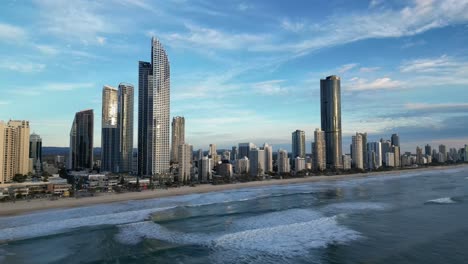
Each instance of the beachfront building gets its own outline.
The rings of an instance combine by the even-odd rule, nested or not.
[[[305,158],[297,157],[294,159],[295,171],[296,173],[302,171],[306,169],[306,168],[305,164],[306,166]]]
[[[354,168],[359,169],[364,169],[364,162],[363,149],[362,144],[363,144],[362,140],[362,136],[360,133],[356,133],[356,135],[352,137],[352,144],[351,148],[352,152],[352,164]]]
[[[320,91],[321,113],[321,129],[325,132],[326,160],[327,168],[341,169],[343,167],[342,162],[342,153],[341,108],[341,96],[340,77],[333,75],[320,80]]]
[[[34,172],[38,173],[42,171],[42,140],[40,136],[35,133],[34,133],[30,135],[29,142],[29,158],[32,159],[33,168]]]
[[[368,142],[367,145],[368,163],[369,169],[377,169],[381,167],[382,167],[382,155],[381,142]]]
[[[68,168],[71,170],[76,170],[93,169],[93,148],[94,126],[94,113],[92,109],[88,110],[84,110],[76,113],[70,132],[70,140],[69,151]]]
[[[139,92],[138,115],[138,175],[150,175],[161,174],[169,172],[170,164],[170,70],[170,65],[166,51],[158,39],[152,37],[151,44],[151,63],[139,61]]]
[[[250,150],[249,156],[250,166],[250,175],[253,176],[263,176],[265,172],[265,151],[261,149],[255,148]]]
[[[385,163],[387,167],[395,167],[395,154],[391,152],[387,152],[386,154],[385,161],[386,161]]]
[[[206,183],[212,180],[212,159],[206,156],[199,161],[198,176],[198,178],[199,182],[204,183]]]
[[[312,148],[313,152],[314,164],[316,170],[322,171],[326,169],[326,150],[325,133],[319,129],[317,128],[314,133],[314,139],[315,141]]]
[[[185,143],[185,118],[180,116],[177,116],[172,118],[172,130],[171,151],[171,162],[174,163],[179,163],[179,162],[181,158],[179,155],[179,146]]]
[[[295,159],[296,157],[305,158],[305,151],[306,153],[305,146],[305,132],[301,130],[297,130],[293,132],[292,133],[292,158]]]
[[[288,153],[287,151],[283,149],[280,149],[278,150],[277,159],[278,173],[281,174],[290,173],[290,162],[288,157]]]
[[[187,183],[190,179],[191,172],[192,166],[192,157],[193,149],[192,145],[190,145],[185,143],[180,145],[179,144],[177,157],[179,164],[178,177],[178,181],[182,183]]]
[[[10,120],[7,124],[0,120],[0,184],[11,182],[16,174],[26,175],[30,170],[29,148],[30,146],[30,134],[29,121],[21,120]]]
[[[238,160],[237,159],[236,166],[236,173],[239,174],[248,174],[250,170],[250,162],[248,158],[244,156],[244,157]]]
[[[252,143],[239,143],[238,146],[238,158],[241,159],[244,157],[249,157],[251,149],[256,148],[256,145]]]
[[[118,113],[118,90],[115,88],[108,85],[105,85],[102,90],[102,114],[101,121],[102,125],[101,136],[101,170],[104,171],[114,172],[118,172],[119,162],[119,148]]]
[[[263,150],[264,150],[265,158],[265,173],[273,172],[273,147],[266,143],[264,143]]]

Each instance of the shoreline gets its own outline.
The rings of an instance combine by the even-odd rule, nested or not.
[[[414,172],[420,172],[438,170],[446,170],[455,168],[466,167],[468,164],[461,164],[452,166],[440,166],[388,171],[351,174],[347,174],[328,176],[308,176],[301,178],[281,179],[277,179],[230,184],[212,185],[207,184],[194,187],[185,186],[178,188],[160,189],[150,190],[139,192],[132,192],[116,194],[105,194],[92,197],[77,198],[63,198],[53,201],[46,199],[16,201],[16,203],[6,202],[8,203],[0,203],[0,217],[12,216],[42,211],[57,209],[65,209],[103,204],[107,204],[127,201],[132,200],[142,200],[184,195],[202,193],[216,192],[230,190],[276,185],[283,185],[316,182],[337,181],[342,180],[364,178],[376,176],[399,175]]]

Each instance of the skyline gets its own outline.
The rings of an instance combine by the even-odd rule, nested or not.
[[[0,22],[0,47],[11,52],[1,55],[0,76],[4,83],[0,100],[0,119],[30,120],[31,131],[42,136],[44,146],[67,146],[69,127],[75,113],[84,109],[94,108],[96,125],[100,123],[101,88],[107,84],[114,86],[122,82],[138,83],[138,61],[148,61],[147,49],[151,34],[157,36],[166,48],[171,62],[171,117],[184,116],[186,120],[186,140],[197,149],[201,147],[206,150],[210,142],[227,149],[242,142],[269,143],[276,149],[283,148],[290,150],[289,134],[297,128],[306,132],[306,150],[309,154],[314,129],[320,127],[320,79],[335,73],[342,78],[343,145],[346,153],[354,132],[368,132],[370,142],[383,138],[389,139],[392,133],[400,134],[403,151],[426,145],[462,146],[468,139],[465,128],[468,95],[465,91],[467,84],[468,58],[464,46],[468,37],[468,1],[414,1],[407,8],[401,4],[370,0],[367,4],[345,3],[351,11],[332,8],[338,1],[299,4],[304,9],[276,4],[234,2],[216,10],[208,8],[207,1],[196,1],[187,5],[181,0],[177,11],[169,4],[152,5],[148,2],[127,0],[113,5],[111,11],[100,4],[79,1],[57,5],[54,1],[33,2],[40,12],[21,22],[16,19],[33,10],[25,3],[6,2]],[[110,19],[125,10],[132,17],[141,14],[156,15],[154,20],[139,16],[135,21]],[[33,32],[30,26],[39,21],[38,17],[44,19],[41,31]],[[163,16],[185,17],[159,24],[158,15]],[[80,10],[84,16],[74,15],[65,20],[66,10]],[[100,146],[100,128],[94,130],[95,146]],[[268,12],[258,13],[265,7]],[[50,17],[42,16],[50,11]]]

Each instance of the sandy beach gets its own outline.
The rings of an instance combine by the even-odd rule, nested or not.
[[[296,184],[301,183],[325,181],[334,181],[346,179],[351,179],[374,176],[396,175],[417,172],[452,169],[465,166],[468,166],[466,163],[461,165],[410,169],[397,171],[375,172],[368,173],[330,176],[310,176],[302,178],[285,179],[279,180],[278,179],[231,184],[215,185],[199,185],[195,187],[184,186],[179,188],[161,189],[151,190],[140,192],[133,192],[117,194],[112,193],[108,194],[101,194],[94,197],[77,198],[65,198],[56,200],[40,199],[28,201],[22,200],[15,203],[10,202],[6,203],[0,203],[0,216],[8,216],[29,213],[35,211],[54,209],[70,208],[100,204],[119,202],[133,200],[151,199],[172,196],[185,195],[189,194],[213,192],[236,189],[275,185]]]

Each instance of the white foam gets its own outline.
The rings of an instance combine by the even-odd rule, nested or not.
[[[355,211],[372,210],[379,210],[379,211],[388,209],[389,207],[390,206],[384,203],[370,202],[346,202],[344,203],[337,203],[329,205],[324,208],[325,211],[334,211],[332,212],[340,211],[351,212]]]
[[[66,232],[72,229],[81,227],[105,225],[115,225],[136,222],[145,220],[152,214],[156,212],[166,210],[170,208],[157,208],[142,210],[107,214],[103,215],[89,216],[78,218],[73,218],[39,223],[12,227],[1,229],[0,236],[0,241],[5,240],[16,240],[37,237]]]
[[[283,256],[295,256],[307,253],[310,249],[326,247],[331,244],[343,244],[361,237],[359,233],[339,224],[336,217],[322,217],[314,219],[306,219],[305,217],[313,218],[320,215],[316,213],[293,209],[280,212],[270,213],[238,220],[232,228],[228,228],[225,232],[204,234],[198,233],[185,233],[168,229],[158,224],[151,222],[134,223],[120,226],[120,233],[115,236],[118,242],[125,244],[137,244],[144,238],[155,239],[171,243],[199,245],[209,247],[214,250],[243,252],[242,254],[248,253],[252,255],[268,253],[269,254]],[[268,220],[268,217],[278,216],[278,220]],[[240,227],[248,230],[238,231]]]
[[[457,202],[450,197],[442,197],[444,198],[440,198],[427,201],[427,203],[444,204],[452,204]]]
[[[240,231],[262,228],[269,227],[273,227],[282,225],[306,222],[323,217],[321,213],[315,211],[304,209],[291,209],[289,210],[274,212],[263,214],[256,216],[244,218],[234,221],[229,229],[236,230],[242,230]]]
[[[258,251],[276,255],[291,256],[304,255],[309,249],[325,247],[330,244],[342,244],[360,238],[359,233],[338,224],[335,217],[324,217],[318,219],[306,222],[262,228],[227,234],[215,239],[214,244],[217,247],[221,247],[224,249],[234,249],[242,251]]]

